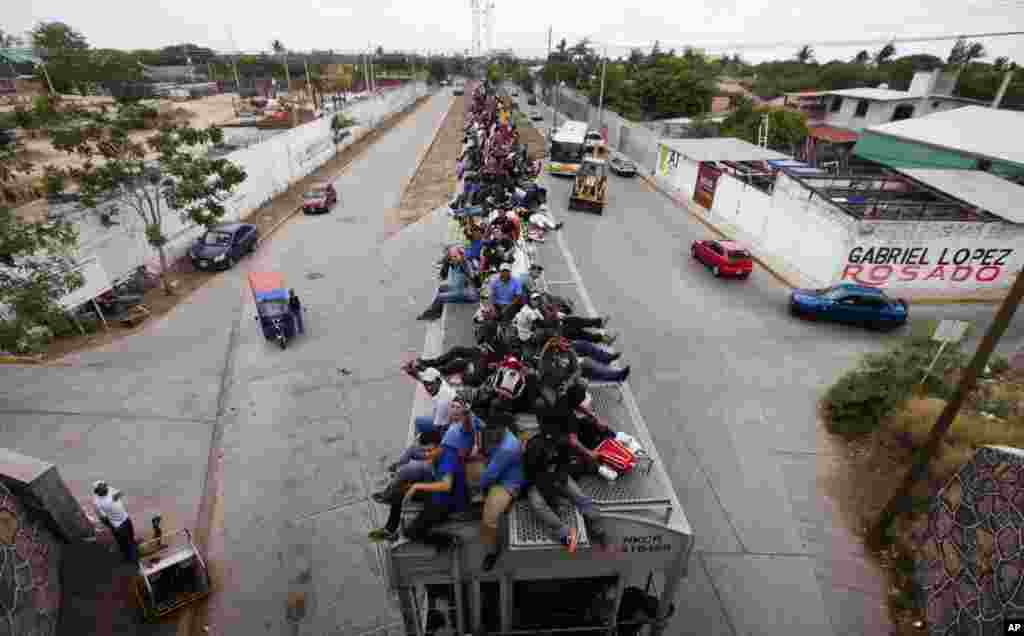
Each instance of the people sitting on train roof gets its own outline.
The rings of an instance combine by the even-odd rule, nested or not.
[[[432,415],[417,416],[414,420],[414,425],[418,433],[427,432],[431,430],[440,430],[446,428],[448,420],[448,412],[451,400],[456,396],[455,391],[438,370],[429,368],[418,372],[403,365],[403,370],[420,381],[432,399]]]
[[[526,493],[529,504],[539,519],[552,529],[557,531],[559,540],[570,553],[575,552],[578,536],[577,529],[564,521],[555,511],[563,499],[576,506],[584,518],[590,543],[601,548],[605,545],[606,537],[601,518],[591,499],[584,494],[570,473],[568,467],[570,463],[569,450],[566,444],[554,437],[541,433],[530,438],[526,445],[524,453],[524,471],[528,482]]]
[[[423,508],[404,529],[404,534],[408,539],[434,545],[439,552],[451,546],[451,537],[435,532],[436,526],[442,524],[454,513],[463,511],[467,504],[466,493],[465,470],[456,450],[441,446],[441,435],[439,430],[421,434],[420,443],[426,449],[425,455],[432,467],[431,481],[423,481],[410,484],[404,491],[396,489],[389,500],[390,509],[387,521],[383,527],[369,531],[369,538],[374,541],[394,541],[398,539],[403,506],[412,499],[423,501]]]
[[[440,356],[433,358],[418,358],[408,363],[418,370],[424,370],[428,368],[435,368],[445,376],[460,375],[459,385],[475,387],[482,385],[492,374],[507,352],[507,348],[497,339],[497,322],[487,321],[476,325],[477,345],[472,347],[454,346]]]
[[[504,321],[511,320],[524,303],[522,286],[518,279],[512,277],[512,267],[507,262],[500,266],[498,277],[490,279],[489,287],[489,301],[495,305],[499,313],[499,320]]]
[[[448,257],[439,275],[440,279],[446,281],[439,286],[430,306],[419,316],[417,320],[435,320],[440,319],[444,303],[474,303],[479,301],[479,290],[475,285],[478,272],[472,261],[466,259],[463,249],[459,247],[451,247],[448,252]]]
[[[455,449],[464,462],[473,457],[477,461],[483,461],[479,436],[482,426],[480,419],[471,412],[468,399],[457,396],[451,400],[448,413],[448,422],[446,426],[437,430],[443,434],[442,446]],[[401,488],[403,483],[429,481],[432,468],[426,457],[427,448],[417,443],[404,450],[398,460],[388,468],[394,475],[390,484],[383,490],[373,494],[372,498],[379,503],[386,503],[391,497],[395,488]]]
[[[485,572],[493,569],[499,557],[498,527],[502,516],[521,493],[525,485],[522,462],[522,449],[520,441],[506,426],[495,426],[496,420],[492,418],[483,432],[484,453],[488,460],[479,479],[479,491],[485,495],[480,535],[485,552],[482,568]]]

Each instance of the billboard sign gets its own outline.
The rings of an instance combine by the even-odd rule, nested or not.
[[[1020,269],[1018,251],[1013,245],[978,245],[974,247],[949,246],[948,241],[945,246],[936,243],[915,246],[899,245],[857,245],[847,253],[840,280],[877,287],[932,288],[962,289],[1007,287],[1012,281],[1013,274]]]
[[[718,180],[723,172],[712,162],[701,162],[699,168],[695,185],[693,199],[694,201],[705,208],[710,210],[713,205],[714,196]]]

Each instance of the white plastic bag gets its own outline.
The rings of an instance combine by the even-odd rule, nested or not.
[[[636,439],[630,435],[622,432],[618,432],[615,439],[619,442],[634,454],[643,453],[644,449]]]

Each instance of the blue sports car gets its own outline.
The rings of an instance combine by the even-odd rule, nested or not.
[[[840,284],[824,289],[797,289],[791,292],[789,305],[790,311],[794,316],[808,318],[820,318],[834,321],[861,325],[881,330],[897,328],[905,324],[908,318],[908,306],[906,301],[901,299],[892,299],[879,289],[855,284]]]

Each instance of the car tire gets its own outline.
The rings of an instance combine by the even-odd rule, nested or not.
[[[750,276],[750,272],[745,272],[747,273],[740,274],[739,277],[741,280],[745,280],[749,278]]]
[[[789,308],[789,313],[793,316],[797,318],[803,318],[804,316],[803,311],[802,313],[799,306],[794,303],[790,303]]]
[[[237,263],[237,259],[233,255],[229,255],[226,261],[226,265],[227,265],[226,269],[233,269]]]
[[[699,258],[697,250],[695,247],[691,246],[691,254],[692,258],[699,261]]]
[[[716,277],[720,277],[721,275],[721,271],[719,267],[715,265],[712,269],[712,275]]]

